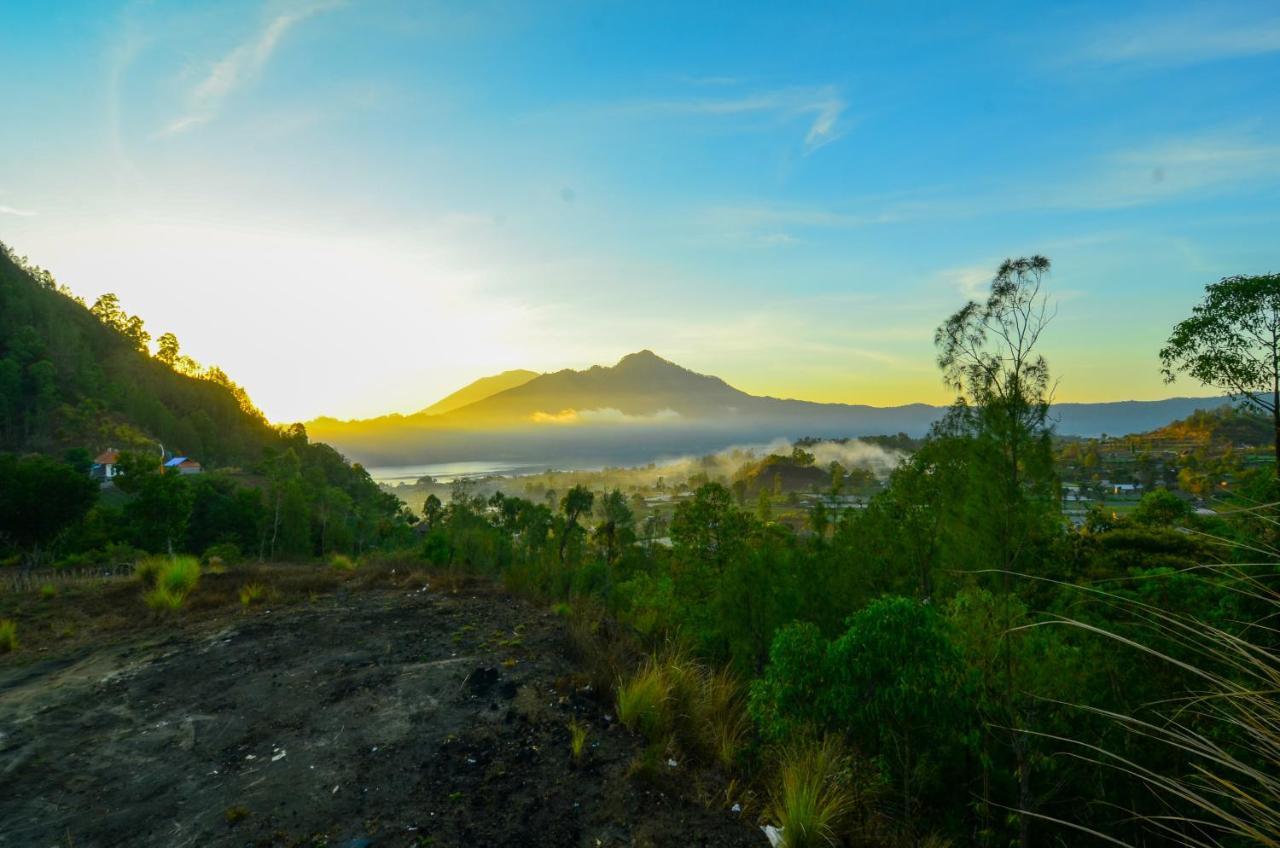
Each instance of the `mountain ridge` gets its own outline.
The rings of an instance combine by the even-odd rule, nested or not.
[[[443,413],[391,416],[347,422],[319,418],[307,424],[310,433],[369,463],[388,465],[498,457],[538,462],[597,455],[601,462],[638,461],[667,453],[688,453],[780,437],[817,436],[861,436],[901,432],[920,437],[947,411],[945,406],[915,403],[891,407],[819,402],[752,395],[734,387],[721,378],[689,370],[646,349],[622,357],[613,365],[548,372]],[[1145,432],[1200,409],[1221,407],[1223,399],[1209,397],[1099,403],[1057,403],[1051,410],[1063,435]]]

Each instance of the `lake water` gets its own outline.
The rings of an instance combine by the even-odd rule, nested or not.
[[[468,479],[495,475],[516,476],[539,473],[547,470],[547,466],[485,461],[462,461],[456,462],[424,464],[404,466],[370,467],[366,469],[376,482],[390,484],[417,482],[420,477],[429,476],[442,483],[450,483],[459,479]]]

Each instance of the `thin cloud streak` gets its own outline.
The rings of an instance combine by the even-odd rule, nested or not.
[[[810,118],[810,123],[804,139],[804,147],[806,155],[840,138],[844,133],[841,118],[848,105],[833,87],[825,86],[818,88],[783,89],[731,97],[674,99],[639,101],[620,105],[615,111],[623,114],[647,117],[678,116],[729,116],[755,114],[774,114],[786,119],[801,117]]]
[[[23,209],[0,204],[0,214],[4,214],[21,217],[31,217],[38,214],[33,210]]]
[[[1108,65],[1125,64],[1146,64],[1164,66],[1188,65],[1203,62],[1261,55],[1280,51],[1280,17],[1250,21],[1225,21],[1221,17],[1200,13],[1174,17],[1146,18],[1129,22],[1122,28],[1111,28],[1095,33],[1077,58],[1082,62]]]
[[[161,131],[160,135],[177,135],[208,123],[217,117],[225,100],[239,88],[250,82],[259,75],[289,30],[310,18],[343,5],[343,0],[328,0],[307,5],[295,10],[277,15],[250,39],[239,45],[214,64],[209,73],[190,93],[187,113],[173,120]]]

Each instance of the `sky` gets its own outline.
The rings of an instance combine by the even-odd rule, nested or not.
[[[1002,258],[1041,252],[1054,262],[1048,285],[1059,311],[1042,344],[1065,401],[1093,401],[1208,394],[1194,383],[1163,384],[1156,353],[1170,329],[1221,276],[1280,271],[1280,5],[1263,3],[939,3],[393,2],[389,0],[226,0],[207,2],[5,1],[0,17],[0,238],[89,301],[110,290],[157,335],[171,330],[195,359],[223,367],[276,422],[415,411],[475,378],[516,367],[543,371],[608,363],[642,348],[756,394],[881,405],[949,400],[936,368],[933,329],[970,297],[980,297]]]

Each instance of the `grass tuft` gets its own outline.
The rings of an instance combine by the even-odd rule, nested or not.
[[[670,708],[671,689],[661,666],[651,658],[629,679],[618,681],[617,703],[618,717],[625,726],[651,740],[664,736],[669,732],[671,724]]]
[[[153,587],[143,594],[143,600],[150,609],[159,612],[173,612],[182,608],[197,584],[201,574],[199,562],[195,557],[187,556],[153,557],[139,563],[136,573],[142,581]]]
[[[51,583],[46,583],[40,586],[40,595],[43,600],[51,600],[57,597],[58,593],[58,587]]]
[[[355,561],[343,554],[333,554],[330,558],[329,565],[336,570],[347,572],[354,572],[357,566]]]
[[[190,556],[177,556],[170,559],[161,570],[157,579],[157,586],[164,588],[171,593],[180,595],[185,598],[195,587],[201,575],[201,568],[197,558]]]
[[[262,603],[266,600],[267,594],[267,589],[261,583],[250,583],[243,586],[239,592],[239,598],[242,606],[247,607]]]
[[[580,722],[575,718],[568,724],[570,735],[570,749],[573,761],[580,761],[583,755],[589,734],[589,726]]]
[[[16,651],[19,644],[17,636],[17,625],[15,621],[8,619],[0,619],[0,653],[10,653]]]
[[[811,848],[837,845],[842,822],[854,809],[856,798],[844,779],[848,763],[838,743],[831,738],[818,743],[803,743],[783,752],[771,799],[769,814],[781,826],[784,848]]]
[[[181,609],[186,600],[186,596],[174,593],[162,586],[157,586],[143,594],[144,603],[151,609],[158,612],[173,612]]]

